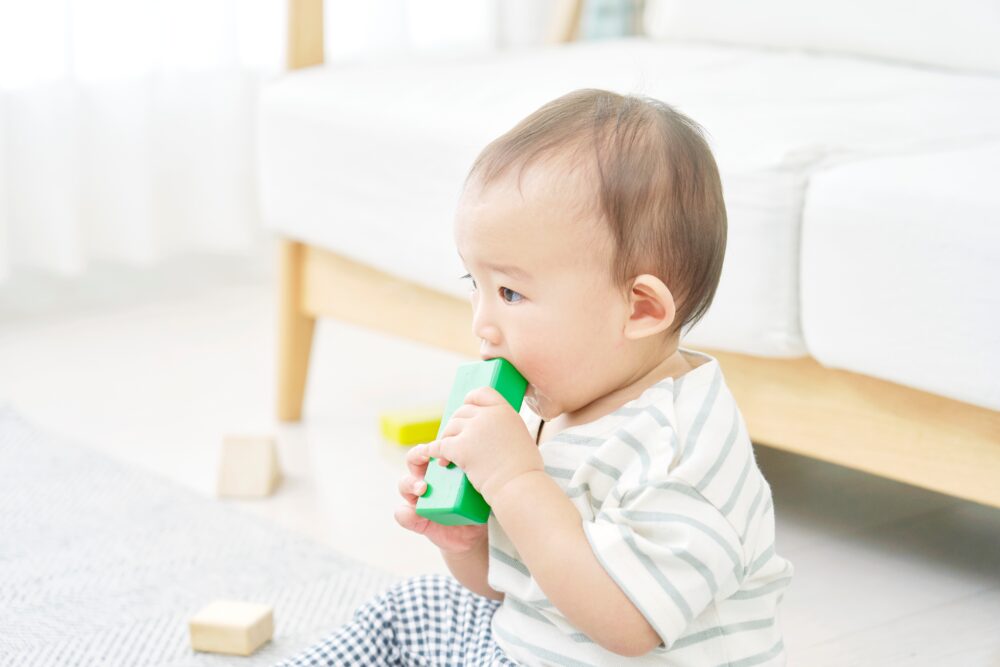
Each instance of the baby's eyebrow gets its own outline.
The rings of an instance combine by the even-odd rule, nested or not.
[[[486,268],[491,269],[497,272],[506,274],[510,277],[518,279],[527,280],[531,277],[527,271],[516,266],[508,265],[485,264]]]
[[[526,270],[514,265],[508,265],[485,263],[483,266],[488,269],[501,273],[503,273],[513,278],[527,280],[531,279],[531,274]],[[460,252],[459,254],[464,264],[464,257],[463,259]]]

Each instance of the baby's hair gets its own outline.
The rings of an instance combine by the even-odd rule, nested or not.
[[[645,272],[656,276],[669,286],[678,308],[669,335],[692,326],[705,315],[713,300],[723,265],[727,234],[727,218],[718,169],[700,125],[659,100],[592,89],[574,91],[542,106],[484,149],[473,164],[466,182],[474,177],[485,187],[516,166],[519,180],[523,170],[540,158],[569,154],[597,168],[600,211],[615,240],[611,272],[613,285],[626,297],[632,280]]]

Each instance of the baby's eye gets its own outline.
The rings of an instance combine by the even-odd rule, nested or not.
[[[499,292],[506,303],[516,303],[523,299],[523,296],[516,292],[505,287],[500,287]],[[477,288],[475,279],[471,277],[471,274],[465,274],[459,278],[460,280],[469,279],[472,283],[472,288],[474,292]],[[509,292],[512,296],[509,299],[504,295]]]
[[[510,303],[517,303],[523,297],[518,293],[505,287],[500,287],[500,293],[505,302]],[[510,294],[515,295],[520,298],[516,300],[509,300],[503,296],[505,292],[509,292]]]

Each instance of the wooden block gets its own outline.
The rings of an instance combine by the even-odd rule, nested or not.
[[[282,478],[274,438],[267,437],[227,436],[223,441],[217,484],[217,495],[221,497],[261,497],[269,495],[274,491]]]
[[[272,638],[274,625],[272,608],[268,605],[238,601],[221,600],[213,602],[196,613],[189,621],[190,639],[193,650],[244,656],[248,656],[266,642]]]
[[[411,409],[384,412],[380,416],[380,424],[381,432],[384,438],[401,445],[413,445],[432,441],[436,438],[441,422],[443,409]]]

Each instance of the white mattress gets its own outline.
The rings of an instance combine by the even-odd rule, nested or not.
[[[979,148],[879,159],[839,167],[812,177],[803,216],[802,261],[803,327],[810,352],[824,365],[863,373],[1000,411],[1000,190],[996,188],[1000,170],[1000,142]]]
[[[651,95],[676,106],[706,127],[722,171],[729,216],[729,245],[722,279],[713,308],[685,342],[765,356],[798,356],[808,352],[799,326],[799,228],[805,186],[811,171],[840,162],[896,152],[970,143],[1000,134],[1000,78],[957,75],[851,59],[694,44],[669,44],[636,39],[582,43],[566,47],[453,60],[385,61],[358,66],[313,68],[283,77],[264,89],[260,111],[260,180],[264,218],[268,226],[282,234],[327,247],[391,273],[463,297],[467,289],[452,238],[452,215],[462,181],[477,152],[487,143],[544,102],[576,88],[595,87]]]

